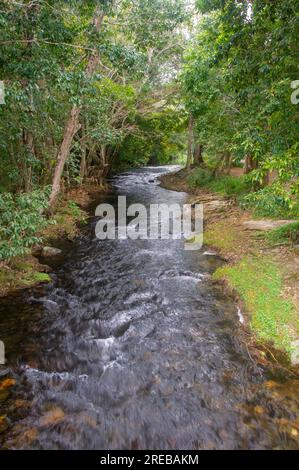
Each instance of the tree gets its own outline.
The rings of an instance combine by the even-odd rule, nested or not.
[[[50,210],[53,210],[57,197],[60,191],[60,184],[65,164],[69,155],[74,135],[79,130],[79,117],[82,106],[74,105],[71,110],[66,123],[62,142],[57,155],[57,163],[55,169],[52,186],[52,189],[49,201],[49,206]],[[91,78],[96,71],[99,63],[99,52],[91,52],[89,56],[86,69],[86,77]],[[96,33],[99,33],[104,17],[104,11],[97,9],[94,15],[93,23],[93,27]]]
[[[296,130],[299,118],[296,106],[292,105],[290,98],[291,81],[298,75],[298,62],[296,58],[296,39],[299,29],[298,15],[296,15],[296,0],[285,2],[281,0],[274,2],[257,0],[253,2],[243,1],[200,0],[196,3],[203,16],[199,24],[191,46],[185,57],[185,62],[182,78],[182,88],[187,109],[194,117],[195,140],[204,146],[204,158],[209,165],[219,168],[229,167],[233,161],[238,164],[244,160],[247,174],[255,186],[269,184],[268,172],[276,170],[281,184],[288,183],[289,193],[296,191],[298,178],[298,136]]]

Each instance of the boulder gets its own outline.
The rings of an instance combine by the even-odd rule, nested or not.
[[[296,222],[298,221],[290,220],[250,220],[244,222],[244,226],[248,229],[251,230],[262,231],[266,231],[270,230],[292,223]]]
[[[42,248],[41,256],[46,257],[53,257],[58,256],[62,254],[62,250],[52,247],[46,246]]]

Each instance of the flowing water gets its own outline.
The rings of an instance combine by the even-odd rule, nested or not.
[[[8,415],[12,427],[4,434],[2,445],[7,448],[46,449],[182,449],[296,448],[296,430],[286,424],[295,419],[297,404],[294,391],[289,394],[274,392],[267,372],[255,364],[238,336],[240,326],[236,304],[211,278],[211,274],[224,262],[204,251],[184,251],[182,241],[122,240],[99,241],[95,236],[96,217],[77,239],[61,264],[54,269],[53,283],[0,301],[0,338],[5,341],[7,358],[16,382],[11,397],[2,404],[2,412]],[[126,195],[129,203],[185,203],[187,195],[160,188],[157,177],[170,169],[160,167],[137,170],[114,178],[114,192],[104,197],[105,202],[117,204],[117,195]]]

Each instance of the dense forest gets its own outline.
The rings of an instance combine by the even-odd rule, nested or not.
[[[72,186],[78,186],[92,181],[101,186],[109,172],[139,165],[187,161],[187,166],[200,165],[205,169],[191,176],[197,185],[208,181],[233,166],[245,166],[246,177],[239,184],[242,190],[251,187],[243,201],[245,205],[262,207],[268,215],[298,215],[298,115],[296,83],[298,72],[298,16],[296,0],[280,1],[205,1],[189,2],[181,0],[65,1],[41,1],[1,1],[0,62],[0,77],[4,85],[5,103],[0,106],[0,142],[1,155],[0,178],[0,221],[1,233],[0,258],[5,259],[21,254],[36,241],[36,228],[47,223],[41,213],[54,211],[58,196]],[[17,215],[11,224],[11,213]]]
[[[121,1],[108,1],[49,1],[1,2],[0,74],[5,86],[5,105],[1,106],[1,163],[0,176],[1,198],[1,259],[20,254],[26,247],[35,242],[34,234],[38,225],[46,223],[38,217],[42,209],[54,209],[58,194],[71,186],[93,181],[100,186],[112,167],[117,169],[148,163],[167,162],[182,155],[185,140],[184,133],[185,112],[179,101],[176,69],[181,60],[185,41],[183,32],[191,18],[182,1],[163,0]],[[11,218],[11,210],[18,214],[13,227],[7,225]],[[26,209],[31,213],[30,222],[22,211]]]

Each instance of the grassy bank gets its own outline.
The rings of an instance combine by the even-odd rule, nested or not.
[[[218,269],[214,274],[214,278],[225,282],[228,287],[235,292],[239,299],[241,308],[247,320],[247,324],[258,342],[266,343],[285,353],[289,359],[294,358],[294,346],[293,342],[299,339],[299,295],[298,291],[299,275],[299,221],[291,222],[281,227],[265,231],[249,230],[246,223],[257,218],[258,214],[244,207],[242,199],[247,193],[247,184],[243,177],[239,178],[231,176],[223,175],[212,181],[204,172],[187,172],[183,170],[179,173],[162,178],[162,185],[170,189],[188,192],[192,202],[202,202],[204,206],[204,242],[218,251],[227,261],[226,265]],[[264,214],[268,214],[267,221],[270,220],[266,202]],[[217,206],[218,200],[226,204]],[[287,216],[295,215],[289,212]],[[273,208],[269,207],[270,213]]]
[[[290,355],[292,351],[292,342],[298,338],[299,329],[298,318],[294,304],[291,298],[283,294],[283,275],[280,268],[269,256],[257,255],[243,257],[240,261],[232,265],[226,266],[217,270],[214,275],[214,279],[225,279],[234,290],[236,290],[244,302],[246,310],[251,314],[249,322],[258,339],[273,343],[276,348],[284,350]]]

